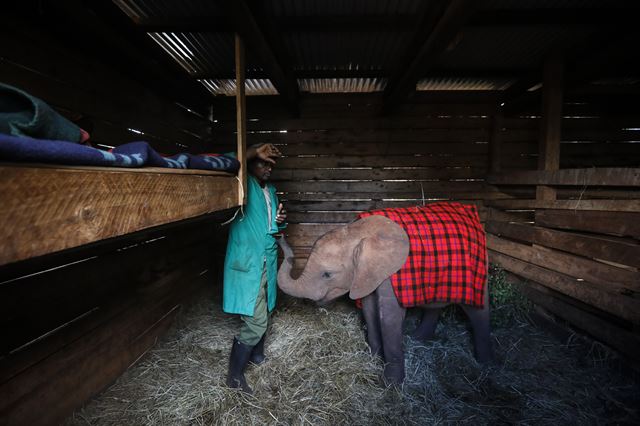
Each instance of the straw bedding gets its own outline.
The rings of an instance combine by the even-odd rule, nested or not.
[[[249,367],[246,374],[255,394],[251,396],[226,388],[224,384],[231,342],[240,325],[239,319],[220,312],[219,288],[210,288],[181,313],[175,326],[137,365],[131,368],[109,388],[67,420],[67,425],[266,425],[312,425],[537,424],[637,424],[640,418],[640,384],[611,368],[612,354],[600,345],[578,337],[562,344],[511,311],[496,323],[493,334],[497,360],[492,366],[482,367],[474,361],[467,322],[454,310],[444,315],[438,327],[436,340],[424,343],[405,337],[407,379],[402,389],[384,388],[381,383],[382,363],[368,353],[357,310],[345,300],[326,310],[304,301],[281,297],[274,315],[266,346],[267,362],[259,367]],[[416,324],[411,315],[406,322],[407,332]],[[497,318],[508,306],[493,309]]]

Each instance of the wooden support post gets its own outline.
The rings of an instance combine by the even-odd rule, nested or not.
[[[561,129],[562,121],[563,87],[563,60],[561,55],[557,52],[551,55],[545,62],[543,79],[542,114],[539,145],[539,156],[538,169],[548,171],[559,170]],[[536,198],[539,200],[556,200],[556,192],[554,188],[540,185],[536,189]]]
[[[245,54],[244,43],[241,37],[236,32],[235,39],[235,62],[236,84],[236,110],[237,132],[237,157],[241,164],[238,175],[241,184],[239,190],[239,201],[242,205],[246,204],[247,179],[246,148],[246,125],[247,121],[246,116],[245,79]]]
[[[504,116],[502,110],[498,110],[495,114],[493,120],[492,132],[489,144],[489,170],[490,174],[496,174],[501,172],[501,162],[502,140],[502,131],[504,123]]]

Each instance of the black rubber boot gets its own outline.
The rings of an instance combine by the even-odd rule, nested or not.
[[[259,365],[266,361],[266,358],[264,354],[264,345],[266,333],[265,333],[254,347],[251,353],[250,362],[255,365]]]
[[[253,346],[243,344],[234,337],[229,363],[229,369],[226,383],[228,387],[232,388],[241,389],[244,393],[252,394],[253,392],[247,383],[244,374],[244,372],[252,352]]]

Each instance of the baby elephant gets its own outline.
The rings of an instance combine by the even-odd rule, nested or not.
[[[488,362],[492,359],[487,282],[486,239],[475,206],[456,203],[436,203],[418,207],[386,209],[362,213],[356,221],[326,233],[315,242],[303,272],[298,279],[291,279],[293,252],[284,239],[279,239],[286,258],[278,272],[278,284],[282,291],[292,296],[310,299],[324,304],[346,293],[353,299],[361,299],[363,315],[367,325],[367,340],[372,352],[383,357],[385,363],[384,376],[386,384],[401,384],[405,376],[402,327],[407,307],[425,307],[422,320],[413,337],[427,339],[433,336],[441,308],[451,303],[459,303],[471,321],[476,357],[479,362]]]

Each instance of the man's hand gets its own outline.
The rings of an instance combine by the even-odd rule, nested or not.
[[[286,212],[283,207],[283,203],[279,203],[276,215],[276,222],[280,225],[285,222],[286,218]]]
[[[247,158],[250,159],[253,157],[257,157],[266,162],[271,164],[275,164],[276,162],[275,158],[281,157],[282,155],[278,148],[272,144],[267,143],[260,146],[255,149],[255,153],[247,151]]]

